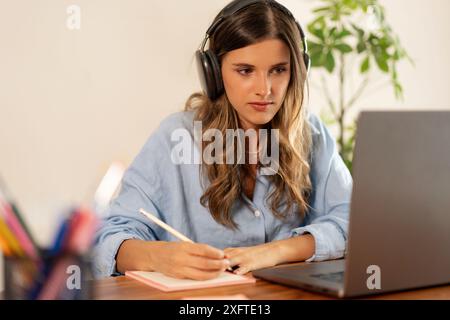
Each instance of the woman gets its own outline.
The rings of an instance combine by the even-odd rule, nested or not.
[[[317,261],[340,258],[344,255],[347,235],[349,206],[352,183],[351,177],[337,151],[335,142],[318,118],[308,114],[303,106],[304,88],[307,75],[308,59],[303,31],[289,11],[275,1],[239,1],[234,1],[219,13],[208,32],[203,47],[209,37],[209,51],[196,53],[204,92],[191,95],[186,104],[186,110],[168,117],[150,138],[124,175],[121,191],[110,207],[108,216],[97,234],[95,272],[101,276],[122,274],[127,270],[154,270],[173,277],[203,280],[216,277],[227,268],[233,267],[235,273],[242,274],[257,269],[295,261]],[[140,208],[146,209],[196,243],[182,242],[138,213]],[[217,143],[224,140],[229,129],[237,130],[238,142],[246,141],[241,132],[270,132],[265,140],[259,133],[250,145],[234,144],[217,148]],[[179,130],[189,133],[184,141],[180,142]],[[231,154],[235,155],[233,164],[223,160]],[[213,144],[215,150],[209,153],[211,159],[206,159],[208,147]],[[261,161],[269,152],[272,163]],[[215,140],[205,133],[215,130]]]

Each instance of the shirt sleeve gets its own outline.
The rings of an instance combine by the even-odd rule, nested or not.
[[[123,241],[130,239],[138,239],[148,241],[159,240],[158,234],[153,229],[146,217],[139,213],[139,209],[143,208],[160,218],[162,215],[159,209],[161,181],[159,174],[164,171],[160,164],[166,162],[158,160],[159,155],[165,154],[163,144],[157,134],[151,136],[140,152],[125,173],[122,182],[120,191],[117,197],[112,201],[102,222],[100,227],[96,233],[94,249],[94,254],[93,273],[96,278],[105,277],[113,275],[121,275],[117,272],[116,265],[116,256],[119,248]]]
[[[306,261],[321,261],[341,258],[345,255],[347,239],[351,195],[352,189],[352,178],[350,173],[338,152],[336,142],[327,129],[316,116],[311,116],[311,125],[313,133],[313,141],[311,169],[310,175],[313,189],[311,194],[310,203],[310,208],[305,219],[306,225],[292,230],[292,236],[297,236],[308,233],[314,236],[315,242],[315,254]]]

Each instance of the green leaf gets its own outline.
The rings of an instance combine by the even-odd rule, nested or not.
[[[330,38],[335,38],[335,34],[337,30],[337,29],[336,27],[332,27],[330,30],[329,35]]]
[[[361,41],[359,42],[358,42],[357,46],[357,50],[358,54],[362,53],[362,52],[366,51],[367,47],[366,43],[362,41]]]
[[[395,82],[394,85],[394,90],[396,98],[397,99],[402,99],[403,97],[403,89],[402,85],[398,82]]]
[[[326,51],[322,51],[321,55],[319,57],[319,62],[321,66],[325,66],[327,62],[327,56]]]
[[[387,62],[386,56],[385,56],[382,54],[376,54],[375,57],[376,62],[379,68],[384,72],[389,72],[389,66]]]
[[[325,66],[326,70],[330,73],[332,73],[334,71],[335,65],[335,60],[333,55],[331,51],[328,51],[327,55],[326,53],[326,58],[324,66]]]
[[[354,10],[358,7],[358,1],[352,0],[343,0],[344,5],[345,5],[351,9]]]
[[[398,74],[396,69],[396,65],[394,61],[392,69],[391,76],[393,80],[394,81],[398,81]]]
[[[326,30],[327,29],[325,19],[325,17],[321,16],[314,20],[312,23],[308,24],[307,29],[309,32],[310,33],[315,36],[322,40],[324,40],[325,39],[324,34],[324,30]]]
[[[318,17],[308,24],[307,28],[309,31],[309,28],[316,26],[316,25],[321,27],[325,25],[325,16],[321,15],[322,16],[318,16]]]
[[[352,52],[353,51],[352,47],[347,44],[343,43],[339,43],[341,44],[336,44],[335,47],[336,49],[345,54],[346,53]]]
[[[351,23],[352,26],[355,31],[357,31],[358,34],[361,38],[364,37],[365,33],[365,31],[357,26],[355,24]]]
[[[386,49],[392,45],[393,43],[392,39],[387,36],[384,36],[384,37],[380,39],[379,44],[383,49]]]
[[[308,50],[310,55],[312,55],[319,52],[323,51],[324,46],[321,44],[313,42],[308,40]]]
[[[337,39],[341,39],[348,36],[352,34],[350,31],[344,28],[342,31],[337,34],[335,38]]]
[[[369,70],[370,66],[370,58],[368,55],[364,60],[361,65],[360,70],[361,73],[365,73]]]
[[[396,49],[393,55],[393,59],[396,61],[400,60],[401,58],[401,53],[397,50]]]
[[[317,13],[330,11],[331,8],[327,6],[328,7],[320,7],[313,10],[314,13]]]
[[[371,33],[368,38],[368,42],[370,43],[373,48],[374,46],[377,50],[381,50],[382,49],[379,45],[379,43],[380,39],[375,35],[372,33]]]
[[[326,58],[326,56],[322,51],[315,54],[311,55],[310,56],[311,62],[311,66],[314,67],[320,67],[324,66]]]
[[[315,36],[319,39],[324,41],[325,40],[325,36],[322,28],[320,28],[311,27],[307,29],[310,31],[309,32]]]

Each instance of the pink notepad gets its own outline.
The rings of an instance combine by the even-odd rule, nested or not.
[[[126,271],[125,275],[129,277],[166,292],[196,289],[223,286],[255,283],[256,280],[252,277],[236,275],[229,272],[222,273],[219,277],[214,279],[201,281],[185,279],[178,279],[166,276],[158,272],[134,271]]]

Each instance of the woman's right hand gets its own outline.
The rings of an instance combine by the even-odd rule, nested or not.
[[[132,239],[124,241],[120,247],[116,258],[118,271],[123,273],[127,270],[156,271],[175,278],[184,278],[198,280],[206,280],[216,278],[225,270],[229,267],[229,261],[225,259],[225,255],[223,251],[205,244],[182,242],[146,241]]]

